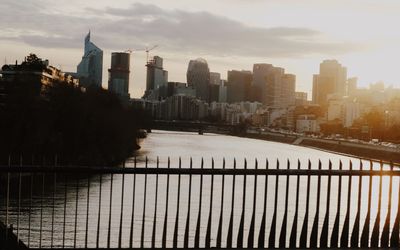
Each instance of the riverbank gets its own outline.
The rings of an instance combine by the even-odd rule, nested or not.
[[[353,156],[361,158],[365,158],[390,162],[391,161],[395,163],[400,163],[400,150],[395,148],[391,148],[378,145],[365,144],[336,140],[319,139],[315,138],[303,137],[299,137],[292,135],[286,135],[278,133],[267,132],[262,134],[256,133],[247,133],[239,137],[243,137],[277,142],[296,145],[306,147],[317,149],[325,151],[337,153],[348,156]]]

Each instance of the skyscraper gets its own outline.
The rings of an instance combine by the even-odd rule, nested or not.
[[[254,101],[257,101],[262,103],[265,104],[267,103],[267,76],[273,68],[272,64],[259,63],[261,64],[254,64],[253,67],[253,73],[252,92],[252,96]]]
[[[343,96],[346,95],[346,87],[347,77],[347,69],[340,64],[339,64],[337,60],[324,60],[320,65],[320,71],[318,75],[314,75],[313,80],[313,102],[322,106],[327,104],[328,99],[329,95],[336,94],[339,96]]]
[[[250,95],[252,79],[252,72],[243,70],[241,71],[235,70],[231,70],[233,71],[228,71],[227,96],[227,102],[230,103],[234,103],[238,102],[249,101],[250,99]]]
[[[154,56],[153,59],[148,62],[146,66],[147,66],[146,91],[145,96],[145,97],[149,95],[154,90],[156,90],[160,88],[164,88],[166,93],[167,88],[168,78],[168,71],[167,71],[163,69],[163,60],[162,58],[158,56]]]
[[[196,91],[196,96],[197,98],[208,102],[209,100],[209,95],[210,73],[209,68],[207,62],[207,61],[201,58],[198,58],[198,59],[190,61],[188,66],[187,75],[187,82],[189,87],[193,87]]]
[[[274,107],[282,107],[282,87],[283,77],[285,72],[283,68],[276,67],[272,67],[266,77],[266,89],[264,94],[265,96],[264,104]]]
[[[281,107],[282,107],[286,108],[290,106],[294,106],[296,101],[296,94],[295,90],[296,80],[296,76],[292,74],[284,74],[282,78],[281,87],[281,98],[280,103]]]
[[[80,82],[80,85],[86,87],[92,86],[101,87],[102,85],[103,56],[103,51],[96,46],[95,44],[90,41],[90,31],[85,38],[84,50],[84,54],[81,61],[77,67],[77,73],[76,75]]]
[[[212,102],[218,102],[219,100],[219,95],[220,87],[221,77],[220,73],[214,72],[210,72],[210,76],[209,93],[209,101]]]
[[[129,85],[130,63],[130,53],[120,52],[113,52],[111,58],[111,68],[108,70],[109,72],[108,90],[112,91],[120,96],[124,99],[129,99],[130,95],[129,94]]]

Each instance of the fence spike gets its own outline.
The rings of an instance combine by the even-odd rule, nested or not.
[[[254,246],[254,242],[255,238],[254,234],[255,226],[255,215],[256,209],[257,191],[257,175],[255,175],[254,178],[253,198],[253,206],[251,220],[249,231],[247,244],[247,248],[253,248]],[[258,163],[256,158],[255,160],[255,168],[257,171],[258,167]]]
[[[167,248],[166,244],[167,242],[167,235],[168,217],[168,210],[169,192],[170,176],[171,175],[167,174],[167,178],[166,197],[166,206],[164,218],[163,232],[162,237],[162,248]],[[170,157],[168,157],[167,164],[168,169],[170,169]]]
[[[17,242],[19,242],[20,238],[19,236],[20,232],[20,222],[21,204],[21,195],[22,181],[21,170],[18,174],[18,202],[17,221]],[[52,217],[52,227],[54,227],[54,194],[55,190],[53,190],[53,202],[52,206],[53,210]],[[19,167],[22,168],[23,164],[23,162],[22,153],[20,156],[20,162]],[[53,243],[53,231],[52,229],[51,236],[51,246]]]
[[[362,247],[366,248],[369,246],[369,242],[370,238],[369,239],[370,225],[371,208],[372,190],[372,172],[373,168],[372,161],[370,161],[370,167],[369,184],[368,199],[368,203],[367,212],[363,229],[362,231],[360,243],[360,247]]]
[[[327,191],[327,196],[326,211],[320,238],[320,248],[327,248],[328,246],[329,222],[330,212],[330,208],[331,188],[331,172],[328,176]],[[332,163],[330,159],[329,161],[328,169],[330,173],[332,169]]]
[[[389,247],[389,243],[390,235],[389,237],[390,231],[391,212],[392,196],[392,183],[393,185],[392,179],[393,179],[392,175],[390,175],[389,180],[389,185],[388,204],[388,208],[385,223],[382,231],[381,240],[381,248],[387,248]],[[390,165],[390,171],[393,172],[393,165]]]
[[[237,248],[243,248],[243,241],[244,225],[245,209],[246,191],[246,187],[247,175],[244,175],[243,178],[243,186],[242,205],[241,218],[240,220],[237,238]],[[245,157],[244,162],[244,169],[247,169],[247,161]]]
[[[42,248],[42,238],[43,220],[43,212],[45,187],[45,173],[42,173],[42,189],[40,203],[40,217],[39,236],[39,248]],[[74,247],[76,244],[76,227],[75,225],[74,238]],[[46,160],[44,156],[42,166],[46,166]],[[76,221],[76,219],[74,220]],[[76,222],[75,223],[76,226]],[[76,214],[76,211],[75,212]]]
[[[134,243],[133,239],[134,231],[134,223],[135,205],[135,201],[136,195],[135,197],[136,187],[136,174],[133,174],[132,195],[132,204],[131,219],[130,230],[130,234],[129,247],[132,248],[133,248],[133,243]],[[134,168],[138,167],[137,166],[136,156],[134,159]]]
[[[186,223],[185,227],[184,242],[184,248],[187,249],[189,248],[189,239],[190,223],[191,201],[192,183],[192,174],[189,174],[189,182],[188,201],[188,209]],[[191,170],[193,166],[192,157],[190,157],[190,164],[189,166]]]
[[[297,244],[297,236],[298,218],[299,198],[299,193],[300,185],[299,187],[300,181],[300,177],[301,176],[297,175],[296,180],[296,195],[295,208],[295,212],[292,227],[289,242],[289,248],[296,248]],[[297,169],[300,170],[301,168],[301,164],[299,158],[297,161],[298,165]]]
[[[177,208],[175,222],[173,241],[173,248],[178,248],[178,239],[179,223],[180,197],[181,176],[182,175],[178,174],[178,181],[177,204]],[[179,157],[179,169],[181,169],[181,157]]]
[[[124,213],[124,196],[125,190],[124,192],[125,184],[125,173],[122,174],[121,193],[121,204],[120,221],[119,234],[118,243],[118,247],[121,248],[122,246],[122,234],[123,226],[122,228],[123,223]],[[89,193],[90,177],[88,177],[88,196],[89,198]],[[124,170],[125,166],[125,162],[124,160],[122,167]],[[89,208],[89,202],[87,205],[87,208]],[[87,245],[86,243],[86,247],[87,249]]]
[[[154,249],[156,247],[155,244],[156,233],[157,221],[157,215],[158,191],[158,182],[159,176],[160,175],[156,174],[156,178],[155,183],[156,181],[155,190],[154,208],[153,226],[151,243],[151,247]],[[159,167],[159,157],[157,156],[156,165],[157,170]]]
[[[351,197],[352,179],[352,175],[349,175],[348,186],[347,203],[347,207],[345,219],[342,231],[340,242],[340,247],[343,248],[347,248],[349,245],[349,235],[350,227],[349,223],[350,217]],[[350,171],[352,171],[352,162],[350,159]]]
[[[63,249],[65,246],[65,242],[66,224],[67,205],[68,183],[68,176],[66,173],[64,183],[64,201],[63,226],[62,246]],[[97,237],[96,245],[98,248],[99,242],[99,237]],[[100,189],[99,193],[101,194],[101,189],[102,183],[100,179]],[[99,196],[99,202],[101,202],[101,196]],[[98,228],[97,232],[99,232],[99,225],[101,224],[98,224]],[[100,222],[100,218],[98,221]],[[101,174],[100,177],[102,176]],[[100,205],[99,208],[100,210]],[[99,214],[100,216],[100,213]]]
[[[318,244],[318,233],[319,221],[320,203],[321,183],[321,177],[322,176],[318,175],[317,190],[316,210],[314,220],[312,229],[310,237],[310,247],[313,248],[317,248]],[[320,170],[322,169],[322,165],[321,160],[319,160],[318,165],[318,169]]]
[[[114,174],[111,174],[110,187],[110,194],[109,211],[109,219],[108,226],[107,243],[107,248],[110,248],[111,238],[111,231],[112,213],[112,206],[113,188],[113,180]],[[76,227],[75,230],[76,232]],[[79,183],[78,181],[77,183]],[[75,248],[75,245],[74,246]]]
[[[276,230],[277,218],[277,208],[278,198],[278,194],[279,188],[278,190],[279,184],[278,186],[279,180],[279,175],[276,175],[275,187],[274,206],[274,212],[273,214],[271,226],[269,238],[269,243],[268,247],[271,248],[275,248]],[[279,169],[279,159],[277,159],[276,165],[276,169]]]
[[[353,248],[357,248],[358,246],[359,240],[360,220],[361,206],[361,202],[362,182],[362,175],[359,175],[358,189],[357,212],[356,217],[354,223],[353,230],[351,235],[351,239],[350,246]],[[360,159],[360,170],[363,170],[362,162]]]
[[[332,232],[330,246],[332,248],[337,248],[339,245],[339,231],[340,217],[341,203],[342,183],[342,175],[339,175],[338,178],[338,183],[337,202],[337,207],[336,216]],[[342,162],[340,159],[339,164],[339,170],[342,170]]]
[[[228,229],[227,240],[227,248],[232,248],[233,240],[233,224],[234,212],[235,194],[236,175],[233,175],[232,186],[232,199],[231,212]],[[236,160],[234,157],[234,163],[233,168],[236,169]]]
[[[380,226],[381,209],[382,193],[382,176],[383,164],[381,160],[380,164],[380,168],[379,185],[378,204],[377,216],[375,221],[371,237],[371,247],[377,247],[379,246]]]
[[[398,204],[398,208],[397,213],[392,231],[390,242],[390,247],[393,248],[398,248],[399,246],[399,229],[400,211],[400,207]],[[400,181],[399,183],[398,198],[398,202],[400,202]],[[392,161],[390,162],[391,168],[393,168],[393,163]]]
[[[225,175],[222,175],[222,179],[221,196],[221,205],[220,216],[219,220],[217,236],[216,245],[217,248],[221,248],[222,242],[222,234],[223,220],[224,202],[225,183]],[[223,158],[223,169],[225,169],[225,158]]]
[[[214,175],[211,175],[211,182],[210,201],[210,206],[208,219],[207,226],[205,242],[205,246],[206,248],[210,248],[211,244],[211,232],[212,216],[213,204],[214,186]],[[212,169],[214,169],[214,160],[212,157]]]
[[[200,234],[201,224],[202,202],[203,184],[203,174],[201,174],[200,177],[200,185],[199,204],[199,209],[196,227],[195,236],[195,248],[199,248],[200,246]],[[201,162],[201,169],[203,169],[204,165],[204,161],[202,157]]]
[[[266,231],[265,233],[266,223],[267,203],[268,185],[268,175],[265,175],[264,195],[264,201],[263,214],[260,226],[260,230],[258,240],[258,248],[264,248],[265,246],[265,237]],[[269,166],[268,167],[269,163],[268,159],[266,159],[266,170],[268,170]]]
[[[288,205],[289,187],[289,175],[290,174],[286,175],[286,182],[285,197],[284,214],[282,222],[282,225],[280,233],[279,242],[279,248],[285,248],[286,244],[286,240],[287,224],[287,219]],[[291,169],[290,168],[290,162],[288,158],[287,163],[287,170]]]
[[[29,201],[28,218],[28,243],[27,245],[29,250],[30,246],[31,226],[31,219],[33,200],[33,196],[34,178],[34,173],[30,173],[30,190]],[[32,160],[31,164],[33,165],[33,157],[32,155]],[[66,202],[65,201],[64,206],[66,205]],[[65,229],[63,232],[63,236],[64,234]],[[65,209],[64,212],[65,214]],[[65,224],[65,219],[64,222]]]
[[[303,225],[302,228],[300,238],[300,246],[301,248],[305,248],[307,247],[308,231],[309,210],[310,196],[310,175],[307,175],[307,183],[306,202],[306,207]],[[311,170],[311,162],[312,161],[308,160],[308,170]]]

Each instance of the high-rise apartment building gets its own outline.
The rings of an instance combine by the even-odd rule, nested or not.
[[[320,71],[318,75],[314,75],[313,80],[313,102],[323,106],[327,104],[328,99],[330,95],[335,94],[341,96],[345,96],[347,93],[347,69],[340,64],[337,60],[324,60],[320,65]]]
[[[308,96],[307,92],[295,92],[295,104],[296,106],[300,106],[308,104]]]
[[[109,72],[108,90],[112,91],[120,96],[124,99],[129,99],[130,95],[129,94],[129,85],[130,63],[130,53],[120,52],[113,52],[111,58],[111,68],[108,70]]]
[[[227,102],[227,88],[226,84],[227,82],[226,80],[222,80],[220,81],[219,90],[219,97],[218,102],[225,103]]]
[[[268,75],[266,77],[265,104],[272,107],[282,107],[281,101],[282,93],[282,81],[284,74],[284,69],[282,68],[276,67],[272,67]]]
[[[282,76],[281,87],[281,95],[280,106],[286,108],[290,106],[294,106],[296,101],[296,94],[295,90],[296,80],[296,76],[292,74],[285,74]]]
[[[228,71],[227,94],[227,102],[230,103],[234,103],[238,102],[249,101],[250,99],[252,79],[253,75],[251,71],[241,70],[243,71],[234,70],[230,70],[232,71]]]
[[[218,102],[219,100],[219,95],[220,87],[221,77],[220,73],[212,72],[210,72],[210,76],[209,95],[209,102]]]
[[[267,103],[267,76],[270,72],[272,70],[273,66],[272,64],[254,64],[253,67],[253,73],[252,92],[252,96],[254,101],[257,101],[262,103],[265,104]]]
[[[356,77],[352,77],[347,80],[347,95],[350,96],[355,95],[357,90],[357,86],[358,78]]]
[[[210,73],[209,68],[207,62],[207,61],[201,58],[198,58],[198,59],[190,61],[188,66],[187,75],[187,82],[189,87],[193,87],[196,91],[196,96],[197,98],[208,102],[209,100],[209,95]]]
[[[154,90],[156,90],[162,87],[162,88],[167,89],[168,77],[168,71],[164,70],[163,67],[163,60],[162,58],[158,56],[154,56],[153,59],[148,62],[146,66],[147,66],[146,91],[145,96],[145,97],[149,95]]]
[[[77,74],[75,75],[79,80],[81,86],[86,87],[92,86],[101,87],[102,85],[103,60],[103,51],[97,47],[94,43],[90,41],[90,31],[85,38],[84,50],[84,54],[81,61],[77,67]]]

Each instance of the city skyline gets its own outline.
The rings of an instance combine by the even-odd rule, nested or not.
[[[396,10],[400,10],[400,3],[392,1],[365,1],[360,6],[360,1],[303,1],[299,3],[290,0],[280,1],[212,1],[187,1],[183,2],[171,1],[153,1],[151,5],[141,1],[120,1],[118,7],[110,7],[111,3],[107,1],[87,1],[83,3],[75,1],[60,2],[55,6],[44,0],[34,2],[5,0],[0,3],[3,21],[0,37],[0,56],[9,63],[20,61],[29,51],[49,59],[56,66],[60,66],[65,71],[74,71],[82,56],[83,40],[88,30],[92,29],[92,40],[104,51],[103,80],[103,87],[106,87],[107,71],[110,65],[111,52],[140,49],[146,46],[159,45],[150,55],[158,55],[164,58],[164,68],[169,71],[169,80],[185,82],[187,65],[191,58],[203,57],[207,60],[211,71],[221,73],[221,78],[226,80],[228,70],[251,70],[254,63],[268,63],[281,66],[297,76],[297,91],[305,91],[311,94],[313,74],[318,74],[319,63],[325,59],[336,59],[349,70],[348,77],[355,76],[359,78],[359,86],[365,87],[369,84],[382,80],[388,85],[400,86],[396,73],[395,59],[399,57],[400,51],[397,45],[399,37],[388,27],[398,19]],[[144,93],[146,81],[146,53],[133,51],[132,55],[130,92],[133,97],[140,97]],[[19,15],[25,15],[23,19],[11,18]],[[229,5],[229,12],[224,8]]]

